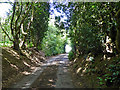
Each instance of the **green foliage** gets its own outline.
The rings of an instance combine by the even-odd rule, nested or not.
[[[99,84],[102,85],[103,85],[103,79],[101,77],[97,77],[99,81]]]
[[[69,60],[73,60],[75,57],[74,52],[72,51],[70,51],[68,56]]]
[[[29,48],[34,46],[32,42],[31,42],[26,46]]]
[[[26,46],[30,47],[34,46],[38,48],[39,49],[41,49],[41,43],[44,36],[44,31],[45,33],[48,29],[49,12],[49,8],[50,9],[49,3],[45,2],[40,2],[36,3],[32,2],[14,2],[12,6],[13,6],[11,11],[10,9],[10,12],[8,12],[8,16],[5,20],[5,24],[4,21],[1,25],[3,33],[2,31],[2,33],[3,39],[2,37],[3,44],[8,42],[11,41],[10,44],[12,41],[13,48],[17,50],[24,49],[25,49]]]
[[[99,81],[99,84],[102,85],[104,84],[102,83],[106,83],[107,86],[113,86],[113,85],[117,87],[119,86],[120,82],[120,76],[119,78],[120,74],[120,57],[118,58],[113,60],[113,64],[110,64],[107,69],[108,71],[109,72],[105,74],[101,77],[98,77]]]
[[[107,78],[111,79],[111,82],[114,82],[115,85],[119,85],[120,83],[120,76],[119,78],[120,74],[120,57],[118,58],[116,59],[118,60],[114,60],[113,64],[109,65],[108,71],[109,70],[111,74],[110,75],[106,75],[106,79],[109,79]]]
[[[61,37],[61,34],[57,35],[59,30],[56,28],[52,26],[49,26],[48,31],[44,34],[46,34],[44,38],[43,37],[42,46],[42,50],[45,52],[46,56],[50,56],[62,53],[64,53],[64,52],[65,38]]]
[[[36,3],[34,9],[35,9],[34,16],[33,25],[33,29],[31,33],[31,37],[34,43],[34,46],[40,49],[41,49],[41,46],[42,40],[45,35],[45,33],[48,29],[49,13],[50,15],[49,10],[50,8],[49,3],[45,2],[39,2],[41,3]]]
[[[64,25],[62,27],[67,28],[64,26],[70,26],[69,27],[69,37],[71,38],[71,42],[74,44],[73,49],[75,50],[76,56],[79,56],[81,54],[85,54],[89,52],[94,53],[92,54],[98,53],[102,53],[102,52],[104,49],[104,45],[106,42],[106,36],[108,36],[112,39],[111,43],[115,44],[115,39],[117,39],[116,43],[117,47],[120,46],[119,44],[118,44],[120,40],[119,39],[118,40],[119,36],[117,32],[117,38],[116,35],[116,25],[117,23],[119,27],[120,26],[116,19],[115,20],[115,15],[119,9],[118,3],[114,3],[108,2],[103,3],[99,2],[100,3],[93,2],[85,3],[79,2],[77,3],[69,3],[65,5],[63,5],[55,4],[58,11],[62,10],[67,16],[68,20],[65,22],[61,22],[60,17],[60,16],[56,18],[57,21],[59,25],[56,25],[59,27],[64,23]],[[68,13],[69,11],[69,15]]]
[[[100,34],[96,35],[97,34],[93,32],[96,30],[88,25],[90,24],[83,24],[80,29],[80,32],[77,32],[78,36],[76,36],[76,45],[78,45],[79,46],[81,51],[84,51],[84,53],[90,52],[89,51],[94,53],[99,50],[101,49],[101,42],[100,41],[101,37],[98,35]]]

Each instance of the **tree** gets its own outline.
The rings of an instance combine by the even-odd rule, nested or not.
[[[64,53],[64,47],[66,39],[65,37],[64,39],[60,33],[58,33],[59,29],[53,26],[49,26],[48,30],[45,34],[45,37],[43,39],[42,46],[42,50],[45,52],[46,56],[50,56],[62,53]]]
[[[25,43],[26,44],[33,43],[36,47],[40,46],[40,45],[42,41],[43,36],[44,38],[44,32],[47,31],[48,26],[49,14],[49,3],[45,2],[44,3],[36,2],[37,3],[29,2],[16,2],[12,3],[13,7],[11,11],[11,12],[8,17],[8,21],[6,22],[5,23],[5,24],[1,24],[1,27],[4,33],[8,36],[9,40],[13,42],[13,48],[16,50],[20,51],[21,54],[21,49],[25,49],[26,47]],[[11,35],[6,31],[8,31],[5,25],[6,23],[7,25],[7,22],[10,26],[10,29]]]
[[[29,31],[31,24],[33,20],[33,15],[31,16],[30,17],[31,18],[28,24],[26,32],[21,28],[22,24],[24,24],[25,19],[28,18],[27,15],[31,13],[31,15],[33,10],[32,9],[33,3],[28,3],[30,2],[25,3],[19,2],[14,2],[13,5],[12,11],[12,15],[10,17],[10,26],[12,38],[10,38],[10,37],[6,31],[1,25],[1,27],[5,34],[8,36],[9,40],[13,42],[13,48],[16,50],[20,51],[20,39],[23,35],[25,39],[25,34],[26,36],[28,31]],[[24,38],[23,41],[24,43]]]
[[[71,37],[71,42],[73,43],[72,46],[73,44],[74,53],[76,56],[80,56],[82,54],[86,54],[90,52],[94,54],[97,53],[103,53],[106,49],[107,46],[108,48],[113,50],[113,53],[115,53],[117,52],[115,48],[116,46],[118,51],[120,47],[119,42],[120,40],[118,39],[119,37],[119,18],[117,18],[118,16],[115,14],[118,13],[119,15],[118,10],[119,10],[118,3],[104,2],[100,3],[102,2],[97,3],[95,2],[86,2],[88,3],[81,2],[77,2],[75,3],[71,3],[65,4],[60,6],[60,4],[55,4],[58,9],[57,9],[58,11],[63,10],[61,11],[65,12],[69,19],[64,23],[70,23],[66,25],[70,26],[69,27],[69,37]],[[108,37],[111,39],[108,44],[108,42],[106,40],[107,36]],[[61,23],[58,17],[58,22]],[[68,13],[69,9],[71,11]],[[58,27],[60,27],[59,24]],[[117,27],[116,25],[117,22]],[[114,16],[116,15],[116,17]],[[116,44],[115,42],[116,40]]]
[[[50,8],[49,3],[45,2],[39,2],[41,3],[36,3],[35,8],[34,6],[35,10],[34,15],[33,25],[33,29],[32,34],[33,32],[32,36],[34,37],[32,37],[35,48],[36,47],[40,49],[41,49],[41,46],[42,40],[45,34],[44,34],[48,29],[49,14],[49,10]]]

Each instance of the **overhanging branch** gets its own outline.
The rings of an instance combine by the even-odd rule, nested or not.
[[[4,30],[4,27],[3,29],[1,24],[0,22],[0,26],[2,30],[7,36],[9,39],[9,40],[13,42],[13,40],[9,37],[8,33]]]
[[[11,34],[14,36],[13,30],[14,32],[13,27],[13,23],[15,12],[16,2],[14,2],[13,11],[12,17],[10,25],[11,30]]]
[[[15,22],[15,29],[17,29],[17,23],[20,17],[22,12],[22,10],[23,6],[22,8],[23,5],[21,1],[21,7],[20,12]]]
[[[26,12],[23,16],[19,26],[18,29],[17,35],[20,31],[21,25],[22,25],[24,21],[30,10],[32,6],[31,4],[31,6],[26,9],[27,11],[26,10]],[[27,10],[28,8],[30,9],[28,10]],[[27,5],[28,7],[28,4]]]

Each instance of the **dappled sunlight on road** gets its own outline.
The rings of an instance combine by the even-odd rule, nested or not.
[[[51,88],[66,87],[64,88],[69,87],[73,87],[72,80],[70,76],[70,72],[69,74],[68,69],[69,63],[68,54],[60,54],[60,55],[49,58],[45,63],[44,61],[44,64],[38,67],[32,67],[31,70],[33,71],[29,72],[24,72],[22,73],[26,75],[26,77],[25,77],[20,81],[12,86],[12,87],[17,88],[31,88],[29,87],[36,88],[49,88],[53,87]]]
[[[67,64],[68,62],[68,54],[60,54],[59,56],[53,57],[49,60],[48,61],[48,62],[43,64],[42,66],[47,66],[56,65]]]

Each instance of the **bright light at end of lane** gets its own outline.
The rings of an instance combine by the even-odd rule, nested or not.
[[[65,50],[66,48],[66,53],[68,53],[73,49],[69,46],[71,45],[66,45]]]

